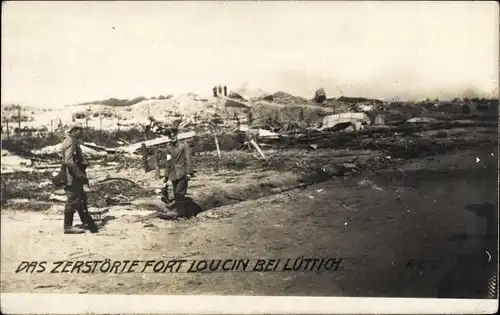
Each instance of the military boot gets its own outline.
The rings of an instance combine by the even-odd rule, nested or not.
[[[91,216],[88,212],[84,212],[83,216],[85,221],[84,228],[85,230],[89,230],[92,233],[96,233],[100,230]]]
[[[82,229],[75,227],[73,227],[73,213],[64,212],[64,234],[81,234],[86,232]]]
[[[88,211],[88,205],[86,196],[85,196],[82,201],[78,210],[78,212],[81,222],[82,220],[83,227],[85,230],[89,230],[92,233],[97,233],[99,229],[98,228],[95,222],[92,217]]]
[[[85,230],[89,230],[89,227],[84,214],[81,210],[77,211],[79,217],[81,222],[81,224],[77,225],[75,225],[75,227],[80,228]]]

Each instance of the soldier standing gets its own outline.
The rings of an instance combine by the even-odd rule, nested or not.
[[[222,95],[222,87],[220,84],[218,87],[218,91],[219,95]]]
[[[217,97],[217,88],[215,85],[212,90],[213,90],[213,97]]]
[[[97,232],[97,228],[87,211],[87,197],[83,186],[89,182],[86,174],[87,162],[83,155],[81,148],[78,141],[82,134],[83,128],[79,125],[74,125],[68,130],[66,139],[63,141],[61,151],[63,158],[63,164],[66,174],[66,184],[64,189],[67,197],[67,200],[64,211],[64,234],[83,234],[85,229],[89,229],[93,233]],[[77,212],[83,225],[83,229],[73,227],[73,219],[75,211]]]
[[[227,86],[224,86],[223,88],[224,92],[224,96],[227,96]]]
[[[178,129],[172,129],[170,135],[175,140],[167,149],[167,154],[171,156],[166,162],[166,168],[164,182],[166,183],[169,179],[172,183],[174,197],[174,201],[167,204],[167,207],[171,208],[175,207],[179,216],[188,217],[193,215],[186,205],[185,195],[187,194],[188,184],[189,179],[193,176],[194,173],[192,163],[191,150],[187,142],[178,140]],[[165,198],[162,198],[165,202],[168,197],[165,187],[163,194]]]

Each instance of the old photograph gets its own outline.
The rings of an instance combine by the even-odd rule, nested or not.
[[[55,2],[8,1],[2,3],[1,176],[1,276],[2,312],[11,313],[28,306],[7,299],[15,294],[125,295],[156,296],[241,296],[457,299],[498,303],[498,219],[499,19],[497,2],[471,2],[201,1]],[[137,314],[145,307],[156,303],[135,303]],[[184,302],[183,310],[204,305]],[[56,304],[64,310],[63,303],[39,303],[38,308]],[[258,310],[258,301],[249,307]]]

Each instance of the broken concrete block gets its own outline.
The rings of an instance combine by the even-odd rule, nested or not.
[[[434,123],[438,122],[438,120],[434,118],[428,117],[414,117],[412,118],[407,120],[408,123]]]
[[[355,130],[358,131],[362,130],[363,128],[363,122],[361,121],[357,121],[352,124],[353,125]]]
[[[280,135],[277,133],[275,133],[265,129],[259,129],[258,132],[258,137],[263,138],[279,139]]]
[[[63,196],[52,194],[49,196],[49,200],[53,201],[66,202],[67,199],[66,196]]]
[[[314,99],[316,103],[322,103],[326,101],[327,100],[326,93],[323,88],[319,88],[321,89],[316,90],[315,94]]]
[[[370,124],[371,120],[369,116],[365,113],[342,113],[340,114],[331,115],[324,117],[320,130],[334,129],[337,125],[342,124],[347,125],[343,129],[347,128],[350,124],[355,125],[355,129],[357,124],[359,126],[364,123],[366,124]]]
[[[374,125],[385,125],[386,123],[386,119],[385,115],[381,114],[380,114],[376,116],[374,120]]]
[[[352,169],[356,168],[356,165],[351,163],[345,163],[344,162],[343,167],[347,169]]]

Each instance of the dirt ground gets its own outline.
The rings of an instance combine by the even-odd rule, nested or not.
[[[208,211],[191,220],[169,221],[147,217],[148,209],[141,212],[116,209],[108,213],[105,227],[98,234],[66,235],[62,234],[62,216],[57,211],[31,212],[1,209],[1,278],[2,292],[65,293],[171,294],[287,295],[402,297],[437,297],[446,285],[456,296],[485,297],[480,285],[453,275],[454,281],[443,284],[445,278],[457,263],[459,256],[489,248],[491,256],[496,257],[495,249],[480,236],[485,234],[487,227],[486,218],[477,215],[469,209],[492,204],[493,222],[497,222],[498,196],[498,151],[495,146],[458,151],[431,157],[409,160],[403,165],[370,174],[335,178],[322,183],[254,200],[250,200]],[[343,258],[337,271],[303,272],[257,272],[155,273],[151,271],[142,273],[39,273],[15,272],[21,261],[46,261],[50,263],[61,260],[165,260],[176,259],[197,260],[224,259],[249,259],[252,266],[259,259],[280,259],[282,265],[289,257],[293,262],[297,258]],[[411,259],[418,261],[441,261],[436,268],[406,266]]]

